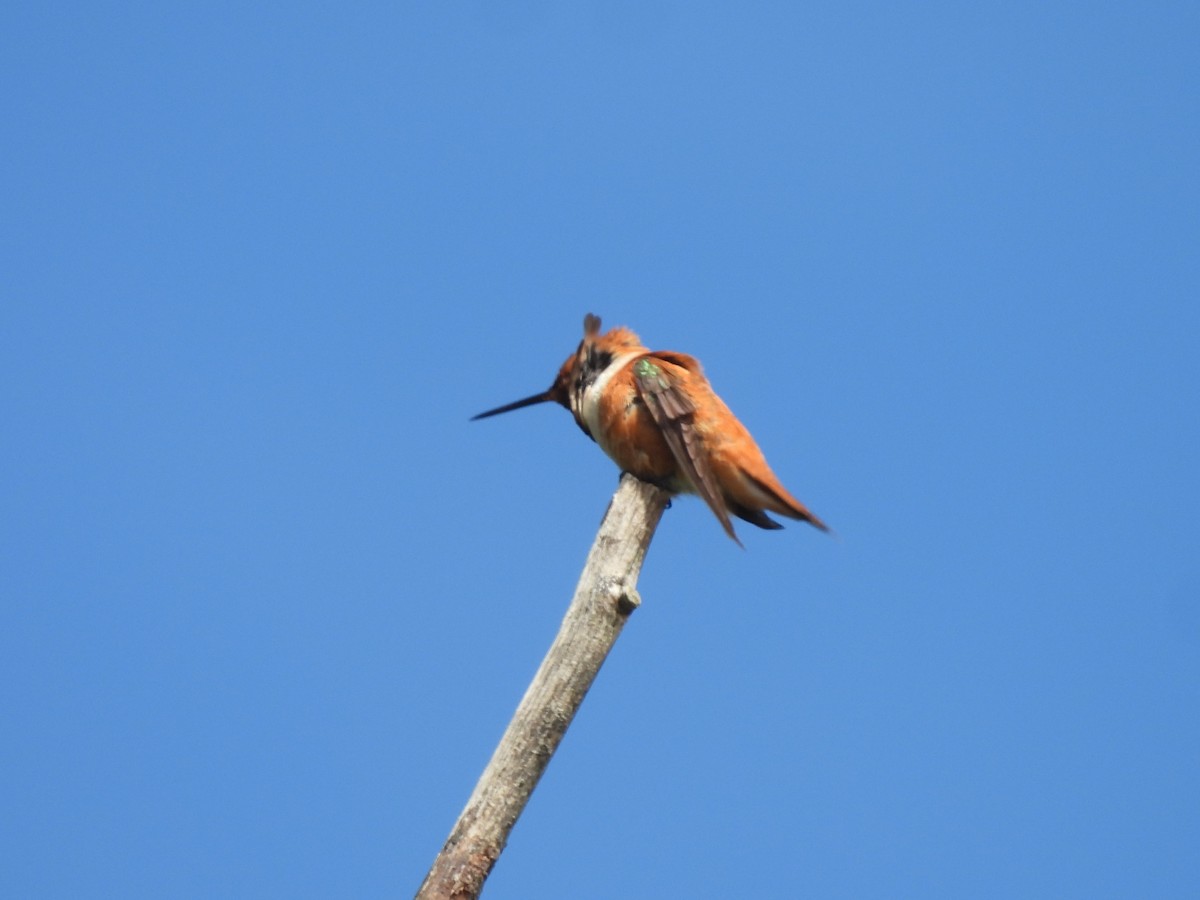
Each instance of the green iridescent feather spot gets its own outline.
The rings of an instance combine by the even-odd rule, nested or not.
[[[644,378],[661,376],[661,369],[648,358],[641,358],[636,364],[636,374],[640,377]]]

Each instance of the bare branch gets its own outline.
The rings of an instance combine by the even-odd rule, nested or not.
[[[625,474],[606,513],[559,632],[450,835],[417,894],[417,900],[471,900],[477,898],[512,829],[631,612],[641,603],[635,585],[645,554],[669,497],[663,491]]]

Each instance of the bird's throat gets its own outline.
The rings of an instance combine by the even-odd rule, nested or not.
[[[607,365],[597,371],[588,379],[579,381],[579,388],[573,392],[572,400],[578,418],[588,432],[607,452],[601,422],[601,400],[613,377],[621,371],[635,359],[644,354],[644,350],[631,352],[608,358]]]

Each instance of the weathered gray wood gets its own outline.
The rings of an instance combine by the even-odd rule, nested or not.
[[[645,553],[669,498],[663,491],[625,474],[601,524],[561,628],[455,826],[417,893],[417,900],[467,900],[477,898],[512,829],[630,613],[639,605],[636,582]]]

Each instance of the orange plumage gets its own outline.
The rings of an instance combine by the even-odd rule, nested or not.
[[[767,530],[782,528],[766,512],[808,522],[825,531],[827,526],[781,485],[752,436],[712,389],[697,359],[673,351],[650,351],[631,330],[620,326],[600,335],[600,319],[590,314],[584,320],[584,339],[563,365],[549,391],[475,416],[482,418],[541,402],[555,401],[571,411],[578,425],[625,471],[674,493],[696,493],[708,504],[730,537],[740,544],[730,521],[730,513]]]

